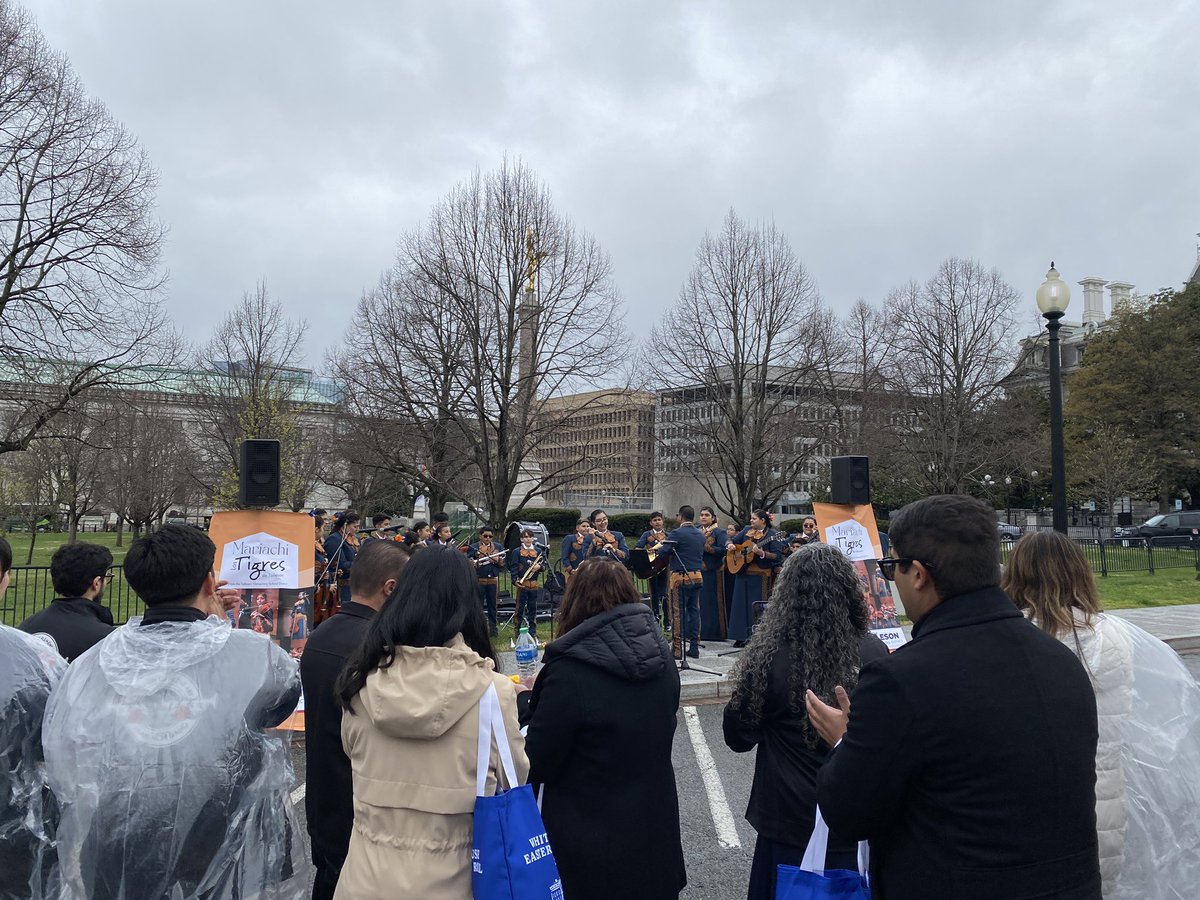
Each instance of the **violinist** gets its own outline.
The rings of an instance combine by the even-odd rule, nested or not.
[[[623,533],[616,531],[608,531],[608,518],[604,510],[596,509],[589,515],[589,521],[592,527],[591,541],[586,554],[588,558],[598,557],[611,559],[625,564],[628,559],[628,551]]]
[[[665,625],[668,629],[672,628],[671,612],[667,602],[669,572],[665,571],[648,579],[651,595],[651,603],[655,620],[665,619]],[[637,549],[656,550],[667,537],[663,524],[663,514],[657,510],[650,514],[649,528],[641,535],[636,544]]]
[[[387,539],[390,537],[384,532],[391,527],[391,516],[386,514],[374,514],[371,519],[371,532],[367,537],[363,538],[361,543],[365,545],[370,542],[376,540]]]
[[[744,546],[751,556],[734,577],[734,589],[728,624],[728,637],[734,639],[734,647],[743,647],[750,636],[754,622],[754,603],[768,601],[773,577],[783,559],[784,541],[781,533],[771,530],[771,514],[762,508],[751,513],[751,524],[737,535],[731,544]],[[726,554],[734,551],[730,546]]]
[[[591,542],[591,526],[588,519],[582,518],[577,523],[574,534],[567,535],[563,541],[561,553],[561,564],[565,576],[568,582],[575,570],[587,557]]]
[[[508,553],[508,568],[513,581],[513,588],[517,592],[514,628],[520,628],[523,610],[530,635],[536,638],[536,603],[538,592],[537,582],[545,568],[545,559],[535,545],[533,532],[525,528],[521,533],[521,544],[516,553]],[[522,587],[517,582],[526,582],[532,586]]]
[[[338,604],[348,602],[350,598],[349,578],[351,569],[359,547],[358,533],[360,518],[355,512],[348,510],[335,514],[330,535],[325,539],[324,548],[331,576],[336,578]]]
[[[437,528],[435,540],[431,542],[431,546],[442,547],[452,549],[456,549],[457,545],[453,538],[451,527],[448,523],[442,523]]]
[[[491,636],[495,638],[498,634],[497,613],[497,584],[500,562],[503,558],[502,549],[493,543],[494,530],[488,525],[481,530],[479,542],[470,546],[470,555],[476,569],[481,601],[486,612]]]
[[[430,524],[423,520],[417,520],[412,526],[410,531],[406,537],[410,537],[413,548],[423,548],[429,545],[433,533]]]
[[[319,624],[331,611],[333,591],[324,544],[325,537],[323,516],[317,516],[315,509],[311,514],[314,520],[314,556],[315,586],[313,610],[313,626]]]
[[[703,578],[700,600],[700,640],[705,641],[725,640],[727,623],[726,618],[726,593],[724,589],[723,567],[728,539],[726,531],[722,528],[712,507],[706,506],[700,510],[700,529],[705,539],[701,569]]]

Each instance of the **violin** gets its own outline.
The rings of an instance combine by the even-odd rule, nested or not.
[[[652,536],[647,542],[646,550],[648,561],[653,562],[666,541],[666,533],[665,532],[651,532]],[[649,541],[654,541],[653,545]]]
[[[617,538],[609,531],[594,531],[592,533],[592,552],[605,553],[615,557],[619,552]]]

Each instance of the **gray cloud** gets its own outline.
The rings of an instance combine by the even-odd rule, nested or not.
[[[1199,224],[1200,68],[1195,50],[1200,8],[1185,0],[1150,5],[1121,2],[901,3],[713,3],[373,3],[217,2],[198,4],[40,0],[31,8],[51,43],[69,56],[88,88],[141,138],[161,172],[160,212],[172,231],[167,255],[172,315],[196,339],[259,278],[313,325],[309,349],[317,357],[339,337],[357,297],[390,262],[399,233],[418,224],[435,201],[476,165],[490,169],[506,152],[523,158],[548,182],[561,208],[607,248],[632,317],[650,320],[674,300],[704,230],[716,228],[730,205],[750,219],[772,217],[787,232],[830,304],[843,309],[859,296],[878,303],[892,286],[927,275],[948,255],[972,256],[998,268],[1031,298],[1051,257],[1071,282],[1090,274],[1133,282],[1146,291],[1178,283],[1191,267]]]

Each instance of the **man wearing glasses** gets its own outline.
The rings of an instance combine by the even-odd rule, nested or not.
[[[911,643],[862,669],[852,701],[839,686],[836,699],[805,695],[810,722],[834,749],[818,775],[818,804],[831,830],[870,843],[873,891],[892,900],[1047,898],[1099,900],[1101,893],[1095,814],[1096,703],[1088,675],[1073,653],[1025,619],[999,587],[999,542],[993,510],[976,499],[957,495],[930,497],[907,506],[891,519],[892,556],[879,561],[879,572],[895,582],[913,626]]]
[[[48,608],[26,618],[18,627],[29,634],[43,634],[52,639],[60,654],[70,662],[109,635],[114,627],[111,611],[101,604],[105,590],[112,578],[113,554],[104,546],[83,542],[64,544],[51,557],[50,574],[56,596]]]

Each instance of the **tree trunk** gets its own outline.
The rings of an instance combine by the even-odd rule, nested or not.
[[[123,516],[118,515],[117,532],[116,542],[115,546],[119,548],[124,546],[123,540],[124,534],[124,525],[125,521]]]

